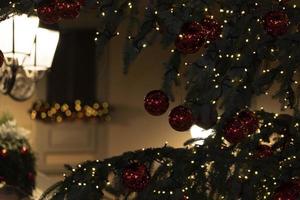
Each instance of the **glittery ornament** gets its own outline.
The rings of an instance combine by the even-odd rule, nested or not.
[[[281,4],[285,4],[289,2],[291,0],[279,0]]]
[[[28,147],[24,146],[21,148],[20,149],[20,153],[23,154],[27,154],[29,151]]]
[[[178,106],[174,108],[173,108],[170,114],[169,115],[169,123],[173,129],[174,129],[181,132],[189,130],[193,124],[193,122],[194,122],[192,113],[190,109],[184,106]]]
[[[300,183],[299,179],[296,179],[283,184],[278,188],[277,188],[275,193],[272,199],[273,200],[298,200],[300,196]]]
[[[145,188],[146,188],[150,181],[150,174],[148,169],[144,164],[138,163],[134,163],[132,164],[131,164],[124,169],[122,173],[122,180],[124,185],[131,190],[135,191],[139,191],[144,189]]]
[[[28,180],[33,181],[35,181],[35,173],[31,172],[30,171],[27,175]]]
[[[7,157],[8,153],[8,150],[4,148],[0,148],[0,159],[3,158]]]
[[[272,11],[268,13],[267,13],[265,17],[264,18],[264,27],[268,34],[269,34],[275,37],[278,36],[280,36],[284,34],[288,31],[289,20],[288,16],[285,12],[281,11]]]
[[[4,63],[4,58],[5,60],[3,52],[0,50],[0,66],[1,68]]]
[[[273,151],[271,147],[266,145],[259,145],[256,153],[256,157],[261,159],[266,158],[267,158],[273,155]]]
[[[201,34],[201,25],[197,22],[194,21],[194,22],[187,23],[183,25],[181,32],[178,36],[175,42],[175,45],[178,51],[184,54],[192,54],[197,52],[201,47],[204,41],[204,39]]]
[[[248,110],[243,110],[245,111],[242,111],[236,116],[231,120],[228,122],[224,129],[225,137],[225,139],[231,143],[237,143],[246,138],[249,134],[253,134],[259,127],[259,122],[254,113]]]
[[[81,6],[85,6],[86,4],[86,0],[78,0],[78,2],[79,2]]]
[[[200,29],[202,37],[206,39],[205,40],[213,41],[220,37],[220,35],[222,31],[220,24],[214,19],[209,18],[205,18],[200,24],[201,29]]]
[[[79,14],[80,13],[80,9],[81,5],[79,1],[71,0],[58,0],[57,4],[56,2],[56,7],[60,17],[62,17],[64,19],[72,19],[76,18]]]
[[[144,100],[144,107],[147,112],[152,115],[157,116],[164,114],[167,110],[169,106],[169,100],[167,96],[163,91],[157,90],[153,90],[147,94]]]
[[[228,122],[224,130],[225,135],[225,139],[231,143],[237,143],[241,141],[242,140],[247,137],[247,131],[240,120],[236,119],[231,120],[233,121]]]
[[[252,111],[248,110],[243,110],[245,111],[240,112],[237,118],[242,122],[243,126],[247,129],[249,134],[251,134],[255,132],[259,127],[259,121],[258,119]]]
[[[53,24],[58,22],[60,18],[55,6],[55,3],[51,1],[50,2],[44,3],[38,6],[37,10],[37,14],[39,18],[43,23],[48,24]]]

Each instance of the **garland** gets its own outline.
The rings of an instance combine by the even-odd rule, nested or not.
[[[51,103],[40,101],[35,102],[30,110],[31,119],[49,123],[56,122],[54,123],[59,123],[67,121],[74,121],[78,120],[89,121],[93,120],[96,121],[111,121],[111,116],[109,115],[110,111],[110,105],[106,102],[95,102],[91,104],[83,104],[80,100],[76,100],[75,102],[70,104],[66,103]]]

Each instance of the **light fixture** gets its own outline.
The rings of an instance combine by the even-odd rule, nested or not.
[[[30,56],[25,58],[24,62],[23,63],[23,67],[28,77],[36,79],[39,79],[41,75],[43,75],[47,69],[48,70],[52,65],[52,63],[55,53],[59,38],[59,32],[57,31],[47,29],[38,27],[37,31]]]
[[[32,16],[30,17],[24,14],[23,15],[13,16],[5,20],[0,23],[0,31],[1,35],[0,40],[0,47],[5,56],[7,64],[12,65],[22,65],[25,58],[30,55],[32,49],[32,45],[34,41],[39,22],[39,18]]]
[[[4,54],[5,58],[5,64],[0,69],[0,91],[4,94],[8,95],[17,100],[22,101],[26,100],[32,96],[35,86],[35,81],[42,77],[46,70],[51,67],[59,37],[58,31],[54,31],[43,28],[39,28],[39,18],[34,16],[20,15],[14,15],[0,23],[0,31],[1,35],[0,40],[0,48]]]
[[[31,16],[31,17],[25,15],[13,15],[9,18],[5,20],[0,23],[0,31],[1,35],[0,40],[0,47],[5,57],[5,64],[1,67],[0,72],[0,90],[3,94],[10,95],[11,92],[16,84],[17,77],[17,73],[20,71],[20,67],[24,61],[26,57],[30,55],[32,47],[38,26],[39,22],[39,18]]]
[[[204,140],[210,136],[214,134],[214,129],[208,129],[206,130],[196,125],[193,125],[190,130],[192,138],[196,139],[200,139],[194,143],[197,145],[202,145],[204,144]]]

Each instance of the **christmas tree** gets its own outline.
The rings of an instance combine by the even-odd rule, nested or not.
[[[165,63],[165,71],[162,89],[149,92],[144,101],[145,109],[152,115],[160,115],[166,112],[169,106],[169,99],[173,100],[172,87],[177,84],[182,71],[186,74],[187,92],[184,105],[173,108],[169,116],[169,123],[176,131],[187,131],[193,123],[205,128],[214,128],[216,133],[206,139],[203,145],[177,149],[166,146],[154,149],[149,148],[100,161],[87,161],[74,168],[66,166],[69,171],[64,180],[58,183],[45,192],[41,199],[64,200],[95,199],[137,199],[141,200],[168,199],[176,200],[189,199],[277,199],[300,199],[300,162],[297,156],[300,152],[299,119],[299,82],[300,50],[300,29],[300,0],[268,0],[264,1],[244,0],[152,0],[146,1],[130,0],[100,0],[94,6],[99,14],[99,31],[96,39],[100,56],[103,47],[115,36],[119,35],[118,28],[123,21],[128,24],[124,54],[124,71],[127,72],[130,65],[143,49],[159,40],[164,48],[172,47],[170,60]],[[79,15],[82,4],[92,5],[94,1],[64,0],[43,0],[39,1],[25,0],[17,0],[7,4],[1,3],[0,16],[8,17],[10,13],[36,13],[33,8],[44,23],[55,23],[62,19],[72,19]],[[253,111],[251,104],[254,97],[260,95],[271,95],[281,103],[283,110],[288,110],[290,114],[281,114],[262,109]],[[184,62],[188,54],[196,54],[193,63]],[[275,85],[277,89],[273,95],[271,88]],[[186,141],[186,145],[191,144],[196,140]]]
[[[31,196],[33,191],[35,187],[35,178],[36,174],[35,167],[35,158],[31,150],[30,144],[27,139],[28,131],[22,128],[17,127],[15,121],[8,115],[3,115],[0,120],[0,183],[1,185],[0,190],[0,194],[1,198],[8,197],[9,195],[18,197],[20,199]]]

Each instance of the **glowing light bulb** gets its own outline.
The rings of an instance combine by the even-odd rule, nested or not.
[[[210,129],[206,130],[196,125],[193,125],[190,130],[190,131],[192,138],[195,138],[200,139],[194,143],[197,145],[202,145],[204,144],[204,140],[210,136],[214,134],[214,130],[212,129]]]

